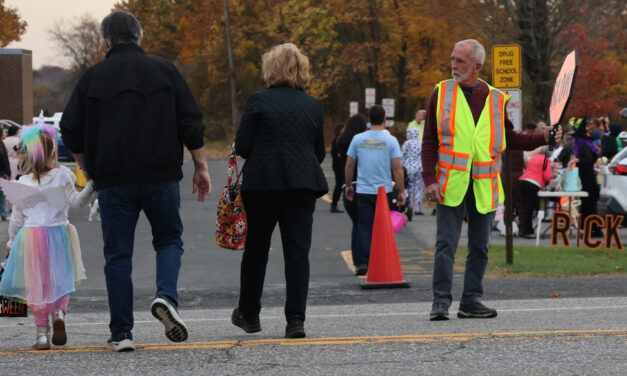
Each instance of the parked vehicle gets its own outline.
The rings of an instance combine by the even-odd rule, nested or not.
[[[600,198],[598,204],[598,213],[603,216],[606,214],[615,215],[623,215],[627,218],[627,146],[624,149],[614,156],[608,165],[601,168],[601,183]],[[624,218],[622,226],[627,226]]]

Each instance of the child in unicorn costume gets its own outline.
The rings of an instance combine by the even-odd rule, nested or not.
[[[0,179],[0,183],[7,197],[14,204],[9,226],[9,240],[6,247],[10,250],[3,277],[0,283],[0,295],[27,303],[33,312],[36,326],[36,341],[32,348],[40,350],[49,349],[51,340],[54,345],[64,345],[67,340],[64,321],[70,294],[85,276],[78,236],[75,227],[68,222],[68,207],[83,207],[90,199],[94,191],[92,180],[79,194],[74,187],[75,175],[66,167],[55,167],[56,149],[55,145],[56,131],[52,126],[40,124],[23,128],[20,137],[24,161],[29,173],[22,176],[17,182]],[[49,314],[52,316],[52,339],[50,333]]]

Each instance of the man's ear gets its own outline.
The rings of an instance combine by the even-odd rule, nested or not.
[[[143,38],[143,31],[140,35],[138,42],[138,45],[141,45],[141,42]]]
[[[107,49],[107,50],[111,48],[111,47],[106,39],[103,37],[104,42]]]

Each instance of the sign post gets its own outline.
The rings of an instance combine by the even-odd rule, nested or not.
[[[507,107],[507,117],[514,123],[514,128],[518,130],[522,129],[521,121],[522,115],[522,97],[520,89],[521,83],[521,47],[517,44],[510,44],[508,45],[494,45],[492,50],[493,54],[493,87],[509,89],[503,91],[512,96]],[[505,194],[506,199],[504,215],[506,242],[506,264],[513,264],[513,232],[512,228],[513,214],[511,158],[509,150],[507,148],[503,154],[503,174]]]

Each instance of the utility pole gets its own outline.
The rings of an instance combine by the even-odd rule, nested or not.
[[[235,77],[233,57],[232,50],[230,34],[230,22],[228,8],[228,0],[224,0],[225,24],[226,43],[228,59],[229,69],[229,79],[231,96],[232,118],[232,123],[236,130],[238,126],[238,115],[236,103],[236,94]]]

